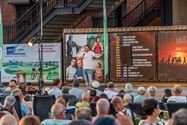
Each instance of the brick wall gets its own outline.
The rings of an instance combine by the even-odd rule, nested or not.
[[[4,25],[11,24],[16,18],[16,10],[15,6],[12,5],[7,3],[7,0],[0,0],[0,4],[2,12],[2,20]]]

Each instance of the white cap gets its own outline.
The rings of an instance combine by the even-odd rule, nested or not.
[[[143,86],[139,86],[141,87],[138,87],[138,91],[145,91],[145,88]]]
[[[100,87],[100,83],[98,81],[94,81],[92,84],[92,87],[95,88],[99,88]]]

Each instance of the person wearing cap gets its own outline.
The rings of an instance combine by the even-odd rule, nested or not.
[[[99,91],[98,88],[100,87],[100,83],[97,81],[93,81],[91,85],[92,85],[92,88],[96,90],[96,96],[100,96],[103,92]]]
[[[60,79],[54,79],[53,82],[53,88],[50,90],[48,92],[49,95],[54,95],[55,97],[56,98],[57,98],[62,95],[62,92],[60,88]]]
[[[73,86],[69,91],[70,96],[71,95],[75,95],[77,99],[81,99],[82,95],[84,91],[80,88],[79,89],[80,85],[80,81],[78,79],[74,79],[76,80],[73,80]]]
[[[145,88],[142,86],[140,87],[138,87],[138,94],[139,95],[135,96],[134,101],[134,103],[142,103],[145,99],[145,95],[144,97],[145,92]]]
[[[132,95],[133,97],[137,96],[137,94],[134,90],[133,92],[133,87],[131,83],[127,83],[125,86],[125,92],[128,94]]]

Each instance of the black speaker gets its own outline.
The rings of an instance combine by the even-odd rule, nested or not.
[[[133,65],[132,60],[132,46],[122,46],[124,47],[120,47],[120,55],[121,65],[124,66],[132,66]]]

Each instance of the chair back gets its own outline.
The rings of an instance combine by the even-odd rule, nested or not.
[[[54,95],[51,95],[47,96],[34,96],[33,104],[33,108],[34,114],[35,115],[39,116],[40,120],[42,121],[49,118],[49,114],[51,110],[52,105],[55,103],[55,97]]]
[[[92,113],[92,117],[96,116],[97,115],[96,108],[96,103],[90,103],[90,108]]]
[[[172,115],[172,114],[176,112],[177,110],[182,109],[182,108],[187,109],[187,103],[167,103],[167,108],[169,113],[170,119]]]

